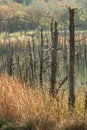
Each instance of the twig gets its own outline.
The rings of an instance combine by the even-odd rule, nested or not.
[[[66,76],[59,85],[59,86],[55,93],[56,93],[56,96],[58,92],[62,85],[68,80],[68,76]]]

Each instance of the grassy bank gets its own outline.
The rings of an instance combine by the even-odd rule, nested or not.
[[[57,96],[57,100],[49,96],[49,92],[47,90],[43,90],[38,87],[38,89],[34,90],[33,90],[28,86],[20,80],[19,81],[16,79],[15,78],[0,74],[0,117],[1,129],[5,130],[9,129],[17,129],[17,127],[20,127],[26,130],[84,130],[86,126],[87,119],[86,114],[87,114],[85,110],[84,109],[84,91],[81,89],[76,92],[76,99],[75,110],[72,112],[68,110],[68,93],[61,90],[59,92]]]

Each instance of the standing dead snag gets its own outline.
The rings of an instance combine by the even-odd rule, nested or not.
[[[52,28],[51,26],[51,30],[52,44],[52,50],[51,54],[52,52],[52,57],[51,70],[51,84],[50,91],[53,97],[55,93],[55,86],[56,80],[57,66],[57,52],[58,38],[58,33],[57,26],[57,22],[55,22],[55,26],[54,33]]]
[[[40,55],[40,84],[42,87],[43,83],[43,30],[41,28],[41,42]]]
[[[29,62],[31,69],[31,74],[32,78],[29,79],[32,81],[30,81],[32,85],[34,82],[34,72],[33,65],[33,61],[32,54],[30,41],[28,41],[29,54],[30,60],[30,64]]]
[[[36,75],[36,57],[35,48],[35,44],[33,35],[32,34],[32,38],[33,50],[33,57],[34,61],[33,59],[34,64],[33,62],[34,72],[34,77],[38,77]]]
[[[10,39],[9,42],[7,49],[8,53],[7,54],[7,74],[10,76],[12,76],[13,72],[13,49],[11,45],[10,44]]]
[[[69,105],[69,108],[72,108],[70,107],[74,108],[75,101],[74,88],[74,69],[75,55],[75,31],[74,18],[75,10],[77,9],[73,9],[69,8],[69,18],[70,24],[69,28],[70,42],[70,52],[69,67],[70,67],[69,70],[69,103],[68,101]]]
[[[12,76],[13,71],[12,67],[13,63],[13,52],[12,52],[8,54],[7,63],[7,72],[9,76]]]

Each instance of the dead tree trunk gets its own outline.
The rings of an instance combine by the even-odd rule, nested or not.
[[[42,87],[43,83],[43,30],[41,28],[41,42],[40,55],[40,84]]]
[[[53,21],[51,21],[51,39],[53,43]]]
[[[13,47],[12,47],[9,39],[9,43],[7,47],[7,60],[6,58],[7,62],[6,65],[7,63],[7,72],[9,76],[12,76],[13,72]]]
[[[55,22],[55,26],[54,33],[52,28],[51,26],[51,30],[52,44],[52,50],[51,54],[52,52],[52,57],[51,70],[51,84],[50,91],[53,97],[54,97],[55,91],[56,78],[57,68],[57,51],[58,37],[58,33],[57,26],[57,22]]]
[[[32,38],[33,50],[33,65],[34,75],[35,81],[37,79],[36,70],[36,46],[34,40],[34,36],[32,34]]]
[[[70,24],[69,28],[70,42],[70,52],[69,67],[70,67],[69,70],[69,103],[68,101],[69,105],[68,103],[69,107],[70,108],[74,108],[75,101],[74,88],[74,69],[75,55],[75,32],[74,19],[75,9],[73,9],[69,8],[69,16]]]
[[[8,55],[7,62],[7,72],[9,76],[12,76],[13,71],[12,71],[13,59],[13,52],[12,52]]]
[[[33,86],[34,80],[34,75],[33,64],[33,60],[32,55],[30,42],[28,41],[29,53],[30,59],[30,63],[31,71],[32,79],[31,83]]]

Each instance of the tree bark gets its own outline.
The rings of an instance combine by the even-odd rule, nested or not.
[[[58,30],[57,30],[57,22],[55,22],[55,29],[54,29],[54,33],[52,29],[52,27],[51,27],[51,37],[52,37],[52,63],[51,63],[51,87],[50,87],[50,91],[52,95],[54,97],[55,94],[56,74],[57,73],[57,45],[58,45]],[[52,26],[52,25],[51,26]]]
[[[40,84],[42,87],[43,83],[43,30],[41,28],[41,42],[40,55]]]
[[[70,66],[69,71],[69,103],[68,101],[69,105],[68,103],[69,107],[70,108],[74,108],[75,101],[74,86],[74,69],[75,55],[75,32],[74,19],[75,9],[73,9],[69,8],[69,16],[70,24],[69,28],[70,42],[70,53],[69,66]]]

